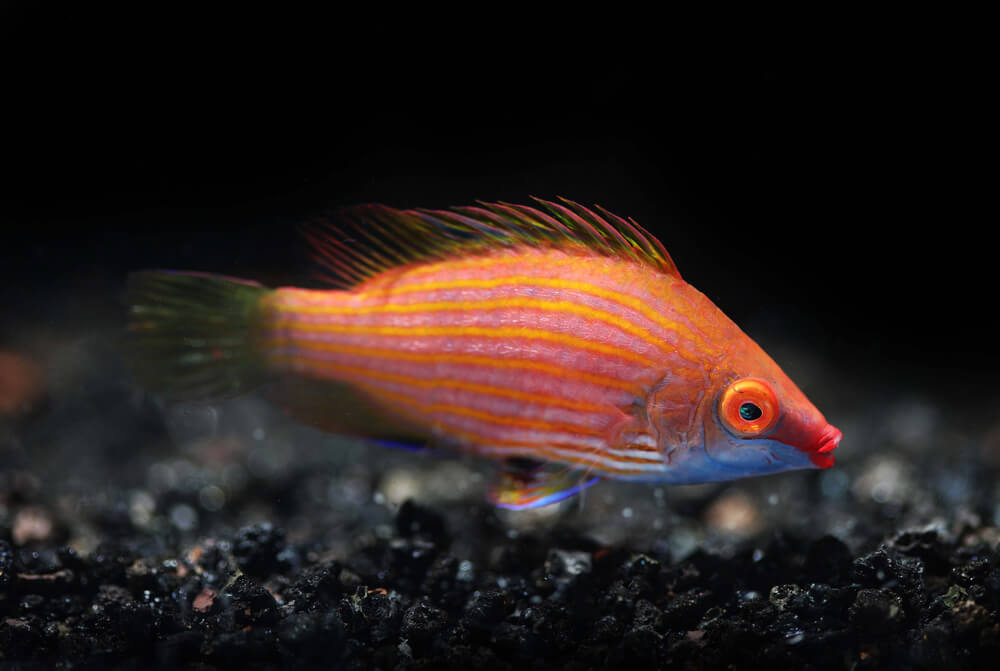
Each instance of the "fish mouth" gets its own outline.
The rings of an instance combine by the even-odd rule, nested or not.
[[[835,464],[835,457],[830,453],[837,448],[842,438],[842,431],[831,425],[827,425],[814,442],[805,448],[799,448],[804,452],[808,453],[811,462],[819,468],[827,468]]]

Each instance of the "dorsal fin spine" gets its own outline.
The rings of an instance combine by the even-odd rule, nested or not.
[[[582,219],[590,222],[592,226],[599,226],[602,233],[609,233],[621,244],[628,248],[634,249],[634,245],[614,227],[596,217],[594,213],[574,202],[561,198],[566,203],[568,207],[575,211],[578,216]]]
[[[501,206],[512,209],[523,217],[529,218],[533,217],[537,217],[553,228],[559,231],[568,238],[572,238],[573,232],[561,222],[554,218],[543,212],[527,206],[501,203]]]
[[[456,211],[464,214],[470,217],[479,216],[493,223],[495,230],[502,231],[502,227],[509,224],[509,220],[505,220],[501,215],[494,211],[494,208],[500,210],[504,209],[504,205],[492,206],[482,202],[483,207],[461,207],[455,208]]]
[[[659,239],[651,234],[633,219],[630,217],[628,221],[632,227],[638,230],[642,239],[652,246],[651,252],[655,252],[657,257],[669,267],[669,272],[680,278],[680,274],[675,263],[667,250]]]
[[[549,209],[558,217],[564,219],[564,223],[574,224],[581,229],[586,232],[595,243],[603,242],[603,238],[597,229],[591,224],[560,204],[532,197],[537,201]]]

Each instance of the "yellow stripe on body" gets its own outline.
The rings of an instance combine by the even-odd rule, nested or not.
[[[654,463],[650,461],[617,459],[607,456],[603,450],[594,448],[590,449],[580,446],[560,444],[539,444],[509,441],[497,441],[483,435],[458,429],[452,426],[442,425],[446,427],[447,435],[466,441],[469,449],[484,456],[500,456],[512,457],[516,456],[556,462],[565,464],[569,467],[580,467],[592,472],[615,476],[628,475],[641,475],[665,470],[662,463]]]
[[[344,365],[336,362],[323,362],[292,355],[276,355],[271,358],[276,362],[293,364],[298,362],[307,364],[307,368],[313,370],[327,369],[335,373],[341,373],[340,379],[362,386],[364,383],[348,378],[348,376],[359,377],[404,384],[422,389],[430,389],[441,387],[508,398],[533,403],[553,405],[583,412],[607,412],[607,406],[599,404],[536,393],[520,391],[508,388],[444,378],[429,379],[384,372],[365,367]]]
[[[407,327],[329,324],[313,324],[290,321],[282,317],[269,324],[269,330],[287,330],[293,333],[303,332],[319,334],[327,333],[418,337],[453,337],[472,336],[490,338],[520,338],[544,340],[579,349],[591,351],[627,360],[645,367],[652,367],[658,365],[655,361],[639,354],[613,346],[595,342],[569,335],[522,327],[483,327],[461,326],[435,327]],[[306,339],[294,338],[295,345],[306,346]]]
[[[501,266],[525,263],[525,253],[508,254],[502,255],[491,255],[483,254],[470,257],[464,260],[447,260],[421,264],[406,271],[406,278],[432,275],[441,271],[441,266],[446,265],[448,269],[453,271],[474,270],[482,270]],[[556,250],[563,253],[562,257],[551,255],[547,261],[552,267],[577,266],[581,257],[594,255],[591,251],[582,249],[580,254],[568,254],[566,249],[560,248]],[[367,280],[361,287],[370,284],[377,285],[379,278],[376,276]],[[529,248],[528,253],[542,253],[537,249],[533,250]],[[610,257],[601,257],[610,260],[614,260]]]
[[[570,381],[579,382],[636,393],[641,391],[642,384],[612,377],[588,373],[543,362],[507,357],[490,357],[474,355],[428,352],[417,352],[347,345],[321,341],[297,341],[274,339],[263,343],[264,348],[274,348],[288,345],[311,351],[318,351],[428,364],[438,363],[480,366],[497,369],[520,369],[542,373]]]
[[[642,311],[645,316],[667,329],[672,329],[675,322],[650,309],[636,297],[582,282],[528,275],[530,276],[507,276],[483,280],[474,278],[428,282],[420,284],[398,284],[399,276],[387,286],[382,286],[377,275],[358,286],[358,295],[375,295],[381,293],[399,293],[437,289],[466,288],[484,288],[521,283],[572,289],[618,301]],[[441,273],[444,267],[450,272],[479,271],[511,265],[525,265],[525,254],[509,254],[497,256],[479,256],[464,260],[450,260],[420,265],[406,270],[403,276],[406,280]],[[579,268],[581,257],[589,255],[584,249],[582,254],[574,254],[562,257],[551,255],[546,259],[549,268]],[[615,258],[601,256],[600,261],[615,262]],[[526,250],[538,254],[542,250]],[[684,283],[680,278],[676,278],[677,282]],[[563,252],[568,250],[558,249]]]
[[[510,286],[529,286],[574,291],[590,295],[620,304],[636,311],[668,332],[674,332],[706,349],[712,356],[717,355],[718,351],[707,349],[706,339],[696,335],[692,330],[680,322],[668,319],[635,296],[611,290],[588,283],[574,280],[531,276],[508,276],[489,279],[465,279],[427,282],[416,284],[394,285],[362,292],[357,295],[363,298],[383,294],[389,296],[443,290],[488,289]],[[492,260],[509,262],[513,260],[503,258]],[[407,275],[408,278],[417,273],[413,271]]]
[[[447,437],[466,441],[468,450],[495,454],[497,450],[511,450],[513,456],[524,456],[537,459],[545,458],[562,463],[574,464],[613,475],[638,475],[663,470],[663,462],[656,458],[657,452],[651,450],[648,458],[621,456],[621,451],[608,449],[607,445],[600,447],[590,447],[554,441],[532,442],[498,440],[490,436],[460,428],[456,424],[438,420],[432,423],[437,428],[444,431]],[[376,386],[361,383],[357,385],[376,398],[397,402],[418,413],[425,414],[440,409],[447,411],[458,410],[457,414],[475,417],[462,408],[432,404],[423,404],[408,396],[386,391]],[[551,426],[544,429],[589,436],[598,436],[602,434]],[[486,420],[518,425],[506,416]],[[525,424],[525,428],[536,428]],[[489,446],[485,450],[480,446]]]
[[[616,457],[600,449],[560,442],[521,442],[497,439],[481,433],[471,432],[446,421],[436,421],[430,423],[443,431],[447,437],[466,441],[466,446],[473,451],[485,452],[478,447],[487,445],[492,453],[499,449],[511,451],[510,456],[522,456],[574,464],[614,475],[639,475],[647,471],[627,464],[650,465],[649,460]],[[470,383],[450,379],[428,380],[393,374],[378,373],[366,368],[330,365],[338,371],[384,381],[410,384],[419,388],[447,387],[473,392],[496,395],[530,402],[550,404],[586,412],[607,412],[609,406]],[[600,434],[574,427],[546,423],[538,424],[531,420],[496,415],[455,406],[440,404],[422,404],[412,396],[388,391],[374,384],[356,380],[348,380],[377,400],[394,402],[409,409],[410,419],[427,425],[425,414],[434,410],[458,410],[455,414],[533,429],[538,428],[565,433],[574,433],[583,437],[599,437]],[[297,357],[280,357],[294,362]]]
[[[452,404],[426,403],[406,394],[388,391],[380,387],[364,383],[357,383],[359,388],[363,389],[376,398],[385,399],[404,405],[418,412],[425,418],[427,414],[438,412],[461,416],[487,422],[517,427],[585,436],[600,436],[604,432],[577,425],[529,419],[510,415],[498,415],[485,411]]]
[[[523,297],[512,297],[501,299],[474,301],[443,301],[407,304],[391,304],[355,307],[344,305],[310,306],[295,307],[289,314],[330,315],[352,315],[406,314],[448,311],[475,312],[515,308],[525,308],[560,313],[567,313],[602,322],[640,339],[653,347],[672,354],[676,350],[651,334],[646,330],[621,317],[595,308],[564,300],[548,300]]]

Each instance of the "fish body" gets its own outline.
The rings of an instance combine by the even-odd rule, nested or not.
[[[682,279],[663,247],[635,224],[602,211],[603,216],[569,201],[541,204],[545,209],[499,205],[442,212],[394,210],[377,206],[355,212],[355,231],[367,236],[375,251],[361,252],[345,245],[343,228],[316,242],[340,289],[314,290],[289,287],[270,290],[242,281],[190,273],[140,273],[133,276],[131,298],[137,360],[148,362],[146,379],[163,390],[205,396],[264,384],[271,399],[305,421],[337,433],[437,447],[496,460],[502,466],[488,496],[499,505],[521,509],[558,501],[602,478],[679,484],[725,480],[792,469],[830,466],[840,436],[774,361],[701,293]],[[416,251],[400,245],[407,234],[417,238]]]

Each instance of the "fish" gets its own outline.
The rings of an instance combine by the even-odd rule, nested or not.
[[[719,482],[792,470],[830,468],[842,436],[765,351],[698,290],[684,280],[663,244],[635,221],[567,199],[534,199],[531,204],[487,203],[448,209],[397,209],[381,204],[345,208],[336,219],[310,223],[302,228],[321,270],[324,288],[267,287],[250,280],[201,272],[139,271],[128,276],[129,356],[139,384],[168,398],[211,399],[242,395],[257,389],[296,419],[321,429],[382,445],[480,457],[496,465],[485,495],[495,505],[517,511],[557,503],[603,480],[672,484]]]

